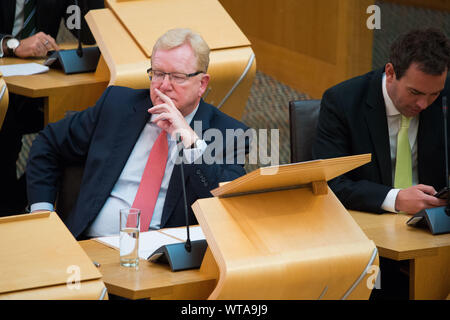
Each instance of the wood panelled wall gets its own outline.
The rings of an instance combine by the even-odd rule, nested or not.
[[[372,31],[366,27],[366,22],[370,14],[366,13],[367,7],[375,2],[371,0],[239,0],[219,0],[224,7],[249,39],[256,55],[257,69],[300,91],[308,94],[313,98],[320,98],[327,88],[344,80],[369,71],[372,64]]]

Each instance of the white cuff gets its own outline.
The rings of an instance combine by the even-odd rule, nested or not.
[[[186,162],[186,163],[191,164],[196,160],[202,156],[202,155],[205,151],[207,147],[207,143],[203,140],[198,139],[195,143],[195,148],[186,149],[182,149],[184,150],[184,158]]]
[[[54,207],[53,204],[46,202],[39,202],[31,205],[30,210],[32,212],[36,211],[37,210],[43,210],[54,211]]]
[[[6,39],[12,38],[12,35],[5,35],[4,37],[0,39],[0,57],[1,59],[4,55],[3,48],[3,41]]]
[[[390,212],[397,213],[399,212],[395,209],[395,204],[398,193],[401,189],[391,189],[388,193],[386,197],[381,206],[382,209]]]

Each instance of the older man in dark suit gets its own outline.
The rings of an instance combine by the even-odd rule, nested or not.
[[[119,209],[133,206],[142,210],[141,231],[166,227],[180,226],[185,224],[180,163],[176,161],[178,153],[176,135],[180,134],[183,149],[185,181],[190,222],[195,224],[196,220],[190,207],[195,200],[211,196],[210,190],[218,186],[219,182],[232,180],[244,174],[243,164],[237,161],[247,150],[245,142],[238,147],[228,148],[224,142],[222,148],[214,147],[229,129],[240,129],[242,135],[247,126],[226,115],[213,106],[204,102],[201,98],[207,87],[210,77],[207,73],[209,58],[209,47],[199,35],[187,29],[175,29],[167,32],[155,44],[151,58],[152,68],[148,70],[151,81],[150,90],[137,90],[121,87],[108,87],[95,106],[56,123],[47,126],[33,144],[28,165],[28,194],[32,211],[43,209],[53,209],[61,169],[65,164],[81,163],[85,165],[81,188],[75,207],[64,222],[75,237],[95,237],[118,233]],[[213,144],[208,145],[202,133],[211,129],[218,134]],[[213,160],[205,156],[214,154]]]

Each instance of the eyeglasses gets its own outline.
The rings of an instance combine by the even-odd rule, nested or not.
[[[203,71],[198,71],[194,73],[188,74],[177,72],[170,72],[168,73],[156,70],[152,70],[152,68],[148,68],[147,72],[151,81],[156,82],[162,82],[167,74],[169,76],[169,80],[174,83],[181,84],[183,83],[191,77],[193,77],[199,74],[204,73]]]

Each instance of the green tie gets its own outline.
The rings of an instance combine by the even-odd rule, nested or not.
[[[412,163],[411,150],[409,142],[408,131],[410,123],[411,118],[408,118],[402,115],[401,126],[397,138],[397,148],[396,163],[394,184],[394,188],[400,189],[404,189],[412,186]]]

